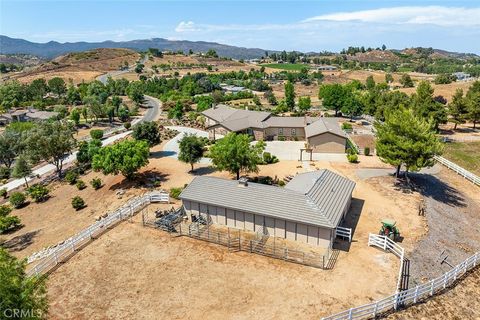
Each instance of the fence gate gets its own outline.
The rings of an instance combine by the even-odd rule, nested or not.
[[[341,227],[340,226],[335,229],[335,237],[340,237],[344,239],[348,239],[349,242],[353,241],[352,240],[352,230],[351,228]]]

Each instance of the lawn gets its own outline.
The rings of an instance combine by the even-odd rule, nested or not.
[[[299,71],[303,68],[309,68],[309,66],[304,64],[300,64],[282,63],[273,63],[269,64],[262,64],[261,66],[267,67],[270,68],[285,70],[290,71]]]
[[[477,175],[480,175],[480,141],[478,142],[454,142],[445,144],[444,157]]]

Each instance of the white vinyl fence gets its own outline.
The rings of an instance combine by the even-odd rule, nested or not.
[[[352,240],[352,229],[350,228],[342,227],[338,226],[335,230],[335,236],[337,237],[346,238],[350,243]]]
[[[400,259],[400,263],[399,274],[397,282],[397,290],[399,290],[402,277],[401,278],[403,268],[404,258],[404,249],[399,245],[395,242],[386,236],[384,236],[373,234],[369,234],[369,238],[368,245],[373,246],[379,247],[386,251],[390,251]]]
[[[60,263],[69,258],[74,252],[87,244],[97,236],[101,235],[108,228],[113,226],[120,221],[124,220],[132,216],[149,204],[153,202],[164,202],[160,199],[166,199],[164,192],[151,192],[140,197],[136,197],[130,200],[124,205],[112,213],[108,214],[105,218],[98,221],[67,240],[50,251],[44,259],[27,272],[27,276],[36,276],[47,273]]]
[[[462,176],[466,179],[478,186],[480,186],[480,177],[479,177],[463,168],[456,164],[444,158],[439,156],[435,156],[434,159],[438,162],[450,169],[454,171],[458,174]]]
[[[397,292],[394,294],[372,303],[352,308],[330,316],[322,318],[324,320],[339,320],[362,319],[371,319],[383,313],[389,312],[418,303],[441,292],[448,287],[454,284],[457,279],[475,267],[480,264],[480,251],[473,255],[444,274],[423,284],[417,286],[404,291]]]

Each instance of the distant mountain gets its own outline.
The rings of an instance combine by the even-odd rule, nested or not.
[[[149,48],[157,48],[161,50],[180,51],[188,52],[191,48],[194,52],[205,52],[213,48],[220,56],[238,59],[246,59],[259,58],[265,54],[265,49],[239,47],[210,42],[199,41],[171,40],[160,38],[116,42],[112,41],[96,42],[88,42],[60,43],[55,41],[51,41],[46,43],[36,43],[21,39],[16,39],[0,35],[0,54],[29,54],[49,59],[54,58],[60,55],[72,52],[78,52],[100,48],[124,48],[136,50],[146,50]]]

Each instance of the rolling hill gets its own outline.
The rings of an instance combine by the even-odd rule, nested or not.
[[[64,54],[72,52],[78,52],[100,48],[123,48],[137,50],[146,50],[149,48],[157,48],[161,50],[180,51],[188,52],[191,48],[194,52],[205,52],[210,49],[214,49],[221,56],[239,59],[243,59],[258,58],[265,54],[265,50],[257,48],[248,48],[226,45],[212,42],[196,41],[184,41],[186,40],[177,41],[158,38],[117,42],[112,41],[96,42],[72,42],[60,43],[55,41],[51,41],[46,43],[36,43],[21,39],[15,39],[0,34],[0,54],[29,54],[48,59],[51,59]]]

